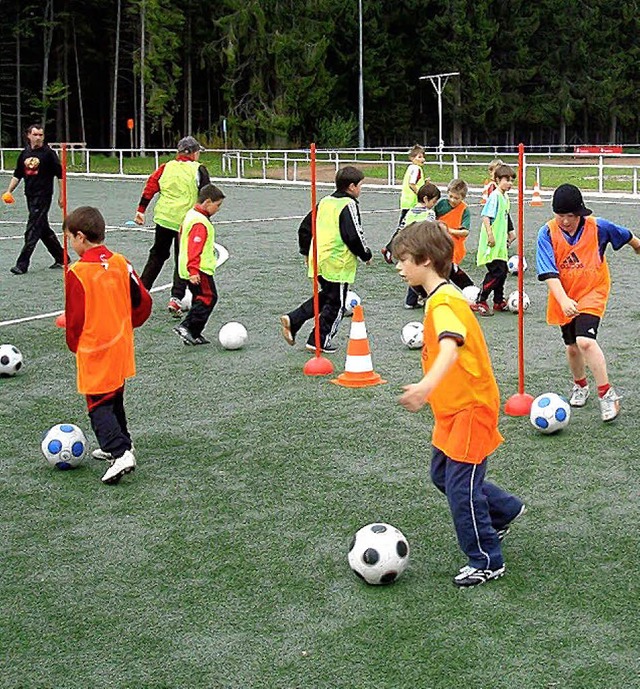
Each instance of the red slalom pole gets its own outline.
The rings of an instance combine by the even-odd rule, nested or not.
[[[61,165],[62,169],[61,188],[61,195],[63,220],[66,219],[67,211],[67,144],[62,142],[61,149]],[[65,294],[66,275],[68,266],[68,248],[67,235],[63,231],[63,298]],[[64,311],[56,319],[55,324],[57,327],[66,328],[66,315]]]
[[[533,397],[524,391],[524,312],[523,305],[524,283],[524,272],[523,268],[524,262],[524,145],[520,143],[518,149],[518,255],[519,259],[518,282],[519,305],[518,312],[518,393],[510,397],[507,401],[504,408],[505,413],[512,416],[525,416],[530,414]]]
[[[306,362],[303,368],[304,375],[327,375],[333,373],[333,365],[327,358],[321,356],[319,317],[318,261],[317,255],[316,226],[316,218],[317,214],[316,205],[317,194],[316,193],[316,148],[315,143],[310,143],[311,194],[312,243],[313,283],[314,321],[315,349],[315,354],[314,358]]]

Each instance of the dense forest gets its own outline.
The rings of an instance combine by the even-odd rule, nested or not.
[[[21,131],[31,120],[45,121],[49,140],[82,142],[93,148],[172,147],[180,136],[192,132],[211,147],[296,147],[314,140],[322,147],[358,145],[359,79],[359,26],[363,33],[362,63],[365,145],[370,146],[400,146],[418,141],[432,146],[438,144],[438,106],[435,88],[420,75],[456,72],[442,91],[443,137],[448,146],[591,143],[638,143],[640,122],[636,92],[640,79],[639,11],[636,0],[614,3],[597,0],[360,0],[338,0],[40,0],[36,2],[0,0],[0,142],[4,147],[22,145]]]

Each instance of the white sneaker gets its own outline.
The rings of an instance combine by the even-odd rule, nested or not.
[[[574,384],[572,390],[569,402],[570,406],[575,407],[584,407],[588,398],[590,394],[589,386],[581,386],[577,384]]]
[[[125,451],[125,453],[120,457],[114,460],[101,479],[104,484],[115,484],[119,482],[122,476],[135,470],[136,462],[134,455],[131,451]]]
[[[606,394],[603,397],[599,398],[601,413],[601,417],[604,422],[608,422],[614,420],[618,415],[620,411],[620,401],[621,397],[615,391],[613,387],[610,387]]]
[[[112,454],[101,449],[102,448],[98,448],[93,450],[91,454],[92,458],[97,459],[95,460],[105,461],[113,463],[114,459]],[[131,452],[135,454],[134,446],[132,443],[131,448]]]

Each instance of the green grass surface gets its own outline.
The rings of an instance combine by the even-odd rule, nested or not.
[[[308,355],[300,344],[290,349],[281,338],[277,317],[310,294],[296,244],[297,220],[230,223],[249,218],[303,215],[309,207],[308,189],[254,189],[229,184],[217,224],[217,239],[231,254],[216,276],[220,297],[206,332],[215,342],[209,347],[185,348],[171,331],[166,291],[155,293],[154,313],[136,335],[138,374],[127,386],[126,404],[139,462],[138,470],[113,488],[99,483],[105,466],[91,459],[71,473],[52,470],[39,452],[40,433],[59,421],[78,423],[92,439],[83,400],[75,391],[75,364],[51,318],[0,326],[0,341],[18,345],[26,359],[24,374],[0,381],[0,688],[271,689],[449,689],[480,686],[492,689],[614,689],[640,686],[638,585],[635,579],[639,520],[637,442],[637,257],[627,248],[610,256],[614,292],[600,334],[613,381],[624,395],[622,417],[604,426],[593,398],[558,437],[538,435],[524,418],[500,417],[505,442],[490,461],[489,477],[523,497],[530,509],[504,543],[508,575],[475,590],[456,591],[450,579],[465,560],[456,544],[447,504],[428,480],[430,413],[409,414],[396,404],[402,385],[420,378],[420,354],[400,345],[400,327],[420,314],[402,309],[404,286],[377,253],[397,221],[397,194],[365,190],[362,197],[366,235],[377,255],[373,266],[360,267],[354,288],[362,298],[374,367],[389,383],[353,391],[301,373]],[[28,274],[19,278],[8,273],[19,247],[25,216],[24,199],[0,210],[0,294],[4,321],[57,310],[62,305],[61,274],[47,269],[50,259],[39,246]],[[526,290],[533,302],[526,316],[526,390],[535,395],[551,390],[566,394],[570,384],[559,333],[544,324],[545,287],[535,281],[532,246],[549,209],[526,209]],[[349,571],[345,554],[351,536],[362,524],[384,519],[402,529],[411,544],[411,563],[403,578],[390,588],[366,587]],[[109,225],[120,226],[134,211],[142,183],[72,179],[69,186],[70,207],[88,203],[102,207]],[[516,317],[503,313],[482,321],[504,400],[517,390]],[[141,272],[153,235],[118,228],[109,233],[108,246],[125,253]],[[220,326],[231,319],[245,323],[251,339],[242,351],[226,352],[214,340]],[[633,228],[638,206],[593,202],[594,212]],[[349,319],[340,327],[335,373],[343,371]],[[474,198],[471,255],[476,244],[479,208]],[[469,256],[466,264],[475,279],[482,279]],[[167,266],[157,284],[171,280]]]

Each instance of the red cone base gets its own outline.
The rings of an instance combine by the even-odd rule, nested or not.
[[[333,365],[327,358],[320,356],[316,356],[306,362],[303,368],[303,374],[311,376],[319,376],[332,374],[334,370]]]
[[[55,321],[55,325],[60,328],[66,328],[66,315],[64,312],[58,316]]]
[[[527,416],[530,414],[532,403],[534,399],[533,396],[526,393],[517,393],[510,397],[505,404],[504,410],[507,415],[514,416]]]

